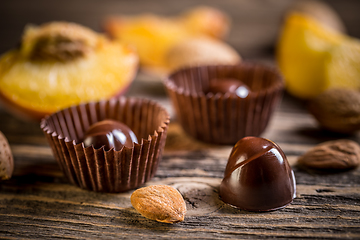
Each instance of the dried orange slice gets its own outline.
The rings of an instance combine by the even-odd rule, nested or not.
[[[360,41],[356,39],[348,39],[340,44],[333,48],[330,53],[325,60],[325,78],[327,83],[326,88],[335,87],[341,88],[360,89]]]
[[[325,78],[324,65],[325,61],[333,48],[346,40],[345,36],[330,29],[324,26],[310,17],[297,13],[291,13],[286,19],[277,47],[277,56],[278,64],[285,78],[287,90],[292,94],[301,98],[312,98],[325,90],[330,86]]]
[[[20,48],[6,53],[0,59],[0,97],[11,109],[30,117],[38,119],[57,110],[79,103],[107,98],[117,95],[126,89],[133,79],[137,69],[138,58],[134,51],[115,41],[111,41],[87,28],[72,23],[54,22],[38,27],[31,27],[26,30]]]
[[[164,57],[170,47],[190,35],[184,28],[175,21],[162,17],[151,14],[131,17],[129,16],[115,17],[107,19],[105,26],[108,33],[113,37],[120,40],[126,44],[133,45],[137,50],[142,65],[149,68],[163,68],[166,64]]]
[[[142,67],[151,72],[160,73],[165,73],[168,71],[167,67],[166,56],[169,50],[178,43],[190,37],[199,36],[205,36],[217,39],[222,38],[228,33],[230,22],[226,14],[217,9],[209,7],[195,7],[177,16],[161,16],[153,14],[147,14],[128,16],[123,15],[110,17],[105,20],[104,25],[105,31],[114,38],[118,39],[127,44],[131,44],[136,47]]]

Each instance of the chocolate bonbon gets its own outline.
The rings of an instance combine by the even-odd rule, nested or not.
[[[209,86],[206,92],[209,93],[218,94],[216,93],[235,95],[241,98],[245,98],[249,95],[250,91],[250,88],[238,79],[226,78],[224,79],[213,79],[209,82]]]
[[[241,64],[233,65],[207,65],[188,67],[180,69],[169,75],[164,82],[169,96],[174,107],[176,117],[187,134],[199,140],[211,143],[220,144],[229,144],[233,145],[240,139],[246,136],[259,136],[266,128],[273,113],[281,99],[284,86],[283,80],[281,75],[277,70],[258,63],[254,63],[242,62]]]
[[[65,175],[71,183],[85,189],[100,192],[110,192],[114,193],[123,192],[140,187],[155,175],[160,162],[165,144],[170,117],[167,111],[160,105],[154,101],[143,98],[135,98],[119,97],[97,102],[91,102],[73,106],[47,116],[41,122],[41,127],[48,141],[54,155]],[[90,132],[90,126],[94,128],[96,123],[106,119],[125,124],[134,132],[138,140],[138,143],[132,143],[130,148],[126,146],[118,150],[111,149],[107,152],[103,146],[97,149],[91,146],[86,147],[83,141],[84,137],[86,131]]]
[[[138,143],[136,136],[130,128],[124,124],[120,122],[108,119],[96,123],[91,126],[85,133],[84,140],[84,144],[86,148],[92,145],[96,149],[101,148],[103,145],[105,150],[110,150],[112,147],[115,150],[120,150],[124,146],[129,147],[129,148],[133,147],[133,142]]]
[[[251,211],[269,211],[278,209],[284,207],[292,201],[296,193],[295,177],[285,155],[278,145],[267,139],[256,137],[245,137],[237,142],[233,148],[228,161],[225,172],[224,177],[220,186],[220,197],[225,202],[241,209]]]

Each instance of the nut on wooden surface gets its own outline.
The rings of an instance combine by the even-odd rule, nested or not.
[[[179,69],[185,67],[200,65],[212,65],[237,64],[241,62],[242,58],[235,49],[226,43],[218,40],[202,37],[193,37],[180,42],[176,44],[171,48],[169,50],[166,56],[166,60],[170,71],[174,71]]]
[[[175,188],[169,186],[163,185],[155,185],[137,189],[131,196],[131,203],[136,210],[142,215],[147,218],[161,222],[168,223],[175,223],[183,221],[186,211],[186,205],[182,196]]]
[[[340,89],[335,88],[326,91],[314,98],[310,100],[309,105],[309,110],[311,114],[315,117],[321,126],[327,129],[335,132],[344,133],[352,133],[356,131],[360,130],[360,92],[355,90],[338,88]]]
[[[2,180],[6,180],[11,178],[13,172],[14,166],[13,156],[8,142],[6,138],[0,130],[0,181]]]
[[[298,159],[299,166],[300,165],[308,168],[320,170],[325,170],[340,171],[355,168],[360,164],[360,145],[354,141],[345,139],[339,139],[341,140],[328,141],[315,146]]]

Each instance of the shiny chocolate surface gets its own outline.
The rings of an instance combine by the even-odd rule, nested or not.
[[[227,93],[235,95],[241,98],[245,98],[249,95],[250,91],[250,88],[242,82],[239,80],[230,78],[228,79],[213,79],[209,82],[209,86],[206,92],[209,93],[213,93],[214,95],[218,93],[225,94]]]
[[[123,123],[113,120],[104,120],[96,123],[91,126],[85,133],[84,139],[83,141],[86,148],[92,145],[96,149],[101,148],[103,145],[105,150],[110,150],[112,147],[116,150],[120,150],[124,146],[129,147],[133,147],[133,143],[139,143],[135,135],[131,129]]]
[[[296,193],[296,189],[295,178],[292,170],[283,151],[273,142],[267,139],[256,137],[245,137],[237,142],[233,148],[228,161],[225,172],[224,177],[220,186],[220,197],[225,202],[241,209],[252,211],[266,211],[275,210],[284,207],[292,201]]]

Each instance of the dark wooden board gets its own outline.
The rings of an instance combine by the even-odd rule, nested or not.
[[[312,116],[308,114],[305,102],[293,98],[285,94],[280,106],[275,113],[267,129],[262,136],[275,141],[284,151],[295,173],[297,184],[297,196],[291,204],[280,210],[264,213],[253,213],[239,210],[226,205],[219,199],[218,190],[229,154],[232,146],[221,146],[204,144],[188,137],[177,123],[170,103],[160,82],[144,80],[143,76],[139,74],[127,96],[147,97],[158,101],[171,112],[172,117],[163,158],[155,177],[146,184],[167,184],[175,187],[183,194],[188,210],[185,221],[172,225],[155,222],[144,218],[132,208],[130,201],[131,191],[119,194],[109,194],[86,191],[70,184],[59,168],[38,124],[18,119],[0,108],[0,129],[9,140],[15,161],[15,170],[12,179],[0,183],[0,238],[7,239],[120,239],[254,239],[271,238],[360,239],[360,168],[345,172],[333,174],[321,174],[302,170],[296,164],[297,158],[313,146],[324,141],[345,138],[360,142],[360,135],[338,135],[320,129]],[[201,4],[207,4],[218,7],[228,12],[233,17],[233,29],[228,40],[245,58],[258,60],[274,65],[273,50],[283,11],[292,2],[283,0],[277,1],[230,1],[169,1],[159,0],[151,1],[137,0],[131,1],[97,0],[81,1],[5,0],[0,2],[0,54],[16,45],[25,23],[40,23],[53,20],[75,21],[100,31],[100,20],[108,14],[121,13],[133,14],[148,11],[164,14],[173,14],[189,7]],[[350,34],[359,37],[359,1],[327,1],[341,13]]]
[[[254,213],[238,210],[223,203],[218,197],[218,189],[231,147],[204,144],[188,137],[174,119],[169,128],[168,139],[163,158],[156,175],[147,185],[158,184],[166,184],[175,187],[182,193],[187,204],[188,211],[184,222],[173,225],[164,224],[145,219],[132,208],[130,201],[131,191],[119,194],[110,194],[90,192],[69,184],[59,168],[36,123],[24,123],[2,111],[0,127],[9,138],[15,159],[15,170],[13,179],[0,183],[0,237],[9,238],[47,238],[76,239],[105,238],[109,239],[124,238],[132,239],[137,238],[151,239],[210,238],[322,238],[331,239],[360,238],[360,169],[334,174],[319,174],[306,172],[296,166],[296,158],[316,143],[340,137],[318,129],[316,122],[306,112],[301,103],[294,101],[289,96],[285,96],[283,103],[277,111],[263,136],[273,140],[279,144],[286,154],[290,163],[294,170],[297,182],[297,197],[291,204],[281,210],[264,213]],[[359,142],[360,135],[342,136]],[[164,105],[167,106],[167,99],[164,95]],[[20,136],[22,132],[26,132],[24,139]],[[32,131],[27,130],[31,125]]]

